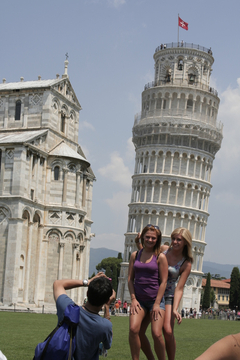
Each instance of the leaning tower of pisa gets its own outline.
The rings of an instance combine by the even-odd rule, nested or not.
[[[214,60],[211,49],[192,44],[171,43],[159,46],[154,53],[155,71],[154,81],[145,85],[142,95],[142,111],[135,116],[132,139],[136,152],[134,173],[132,179],[132,191],[125,242],[124,257],[122,262],[117,296],[123,300],[130,300],[127,282],[128,263],[130,255],[136,248],[134,240],[137,233],[150,223],[159,226],[163,235],[163,243],[170,244],[170,234],[177,227],[187,227],[193,235],[193,243],[192,247],[194,260],[191,273],[186,283],[180,307],[194,308],[199,309],[201,289],[203,256],[206,244],[205,237],[207,222],[209,214],[208,209],[211,186],[211,173],[215,156],[221,146],[222,136],[222,124],[217,122],[217,116],[220,99],[216,90],[209,86],[212,67]]]

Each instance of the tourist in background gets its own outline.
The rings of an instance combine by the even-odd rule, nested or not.
[[[143,230],[140,236],[143,247],[139,252],[135,251],[131,255],[129,264],[128,279],[129,292],[131,297],[130,316],[129,340],[132,358],[134,360],[139,360],[141,344],[139,334],[142,322],[146,315],[149,314],[149,318],[151,322],[153,341],[154,339],[154,348],[158,359],[165,360],[165,346],[162,334],[162,330],[164,319],[165,309],[163,296],[165,291],[168,273],[168,266],[166,256],[160,253],[161,239],[161,232],[159,227],[148,224]]]

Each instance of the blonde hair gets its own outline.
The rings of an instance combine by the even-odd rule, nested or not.
[[[171,239],[177,235],[181,235],[182,237],[186,242],[186,244],[183,249],[183,256],[192,263],[193,262],[192,247],[192,236],[189,230],[185,228],[181,227],[176,229],[171,233]]]

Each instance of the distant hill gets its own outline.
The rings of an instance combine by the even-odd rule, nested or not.
[[[96,248],[90,248],[90,256],[89,271],[89,275],[90,277],[93,273],[94,271],[96,274],[96,265],[98,265],[102,260],[102,259],[110,257],[117,257],[119,252],[117,251],[105,248],[100,248],[94,249]]]
[[[240,268],[240,266],[238,265],[224,264],[220,264],[212,262],[207,261],[203,261],[203,272],[206,273],[210,272],[210,274],[220,274],[221,278],[222,277],[230,278],[231,274],[233,268],[236,267]]]
[[[96,274],[96,265],[98,265],[102,260],[103,259],[109,257],[117,257],[119,252],[117,251],[105,248],[101,248],[93,249],[95,248],[90,248],[90,260],[89,271],[89,275],[90,277],[94,271]],[[203,272],[206,273],[210,272],[210,274],[220,274],[221,277],[230,278],[233,267],[238,266],[240,269],[240,265],[222,264],[207,261],[203,261]]]

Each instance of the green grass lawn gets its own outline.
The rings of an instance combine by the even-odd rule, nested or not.
[[[16,313],[0,312],[0,349],[6,356],[8,360],[32,360],[34,354],[34,350],[37,343],[43,341],[48,334],[56,325],[57,319],[56,315],[21,313]],[[240,332],[240,322],[235,321],[207,320],[184,319],[180,326],[175,325],[175,335],[177,343],[177,347],[176,360],[193,360],[207,348],[216,341],[225,336],[232,333],[236,333]],[[112,317],[113,329],[113,343],[112,347],[108,352],[108,360],[120,360],[131,359],[128,341],[128,317]],[[142,353],[141,353],[140,360],[146,359]],[[151,338],[150,329],[148,329],[149,340]]]

